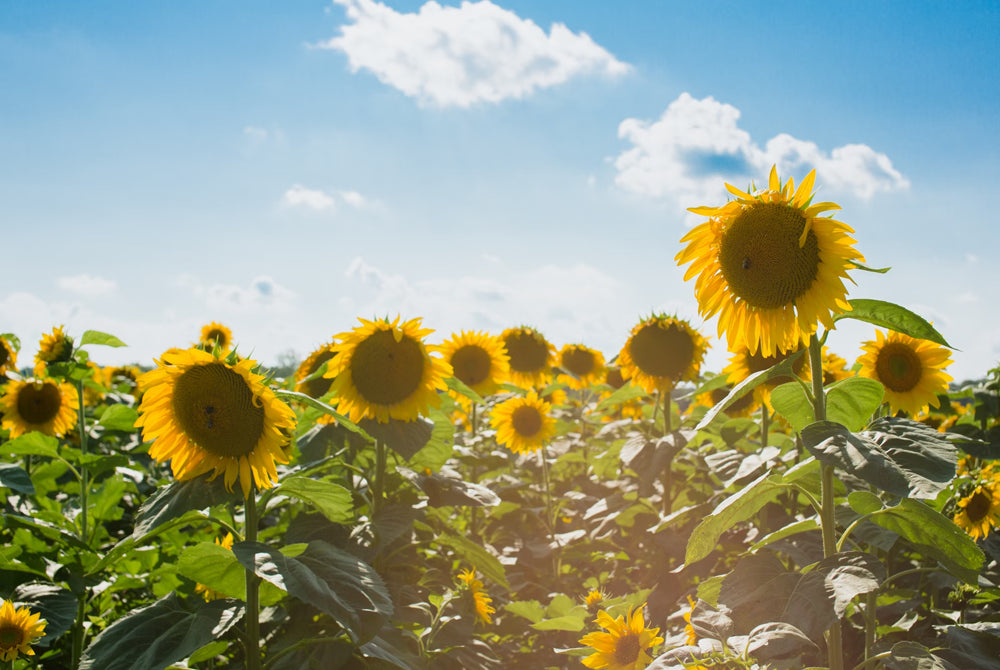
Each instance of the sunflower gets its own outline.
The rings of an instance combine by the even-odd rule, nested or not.
[[[200,583],[196,583],[195,590],[196,593],[201,593],[206,602],[209,602],[226,597],[226,595]],[[234,539],[232,533],[227,533],[221,540],[215,537],[215,544],[221,546],[226,549],[232,550]]]
[[[479,395],[484,397],[496,392],[500,384],[506,381],[510,374],[509,359],[501,339],[483,332],[471,331],[462,331],[444,342],[440,348],[444,360],[452,366],[454,376]]]
[[[765,356],[759,350],[756,354],[746,350],[732,354],[728,365],[723,370],[723,374],[728,374],[728,380],[731,384],[736,385],[754,373],[769,369],[796,353],[798,349],[790,351],[779,351],[770,356]],[[756,402],[765,405],[771,410],[770,397],[770,392],[779,385],[794,380],[789,376],[782,376],[757,385],[753,390],[753,397]],[[807,356],[803,354],[793,363],[792,368],[795,375],[805,380],[811,379],[809,372]]]
[[[994,477],[989,480],[981,483],[967,496],[957,502],[959,509],[953,518],[954,522],[971,536],[975,540],[986,537],[992,528],[1000,527],[1000,480]]]
[[[725,184],[736,199],[718,207],[698,207],[688,210],[711,218],[695,227],[680,240],[688,245],[675,256],[679,265],[691,263],[684,276],[685,281],[697,276],[695,291],[700,313],[707,318],[719,314],[718,335],[726,334],[730,350],[748,349],[768,356],[806,342],[820,322],[828,329],[834,328],[833,315],[850,310],[843,281],[856,262],[865,260],[852,246],[851,227],[818,214],[840,208],[831,202],[812,204],[815,170],[810,172],[795,191],[792,178],[782,185],[775,167],[771,169],[768,188],[751,194]]]
[[[824,386],[834,383],[853,376],[852,372],[848,370],[846,360],[834,353],[829,351],[825,345],[822,349],[822,358],[823,380]]]
[[[748,417],[761,405],[754,393],[747,393],[738,398],[723,411],[729,418]],[[719,388],[697,395],[691,407],[702,406],[710,409],[726,398],[732,389],[732,384],[725,387]]]
[[[0,398],[0,412],[3,416],[2,427],[10,430],[10,438],[14,439],[27,432],[38,431],[50,436],[62,437],[75,427],[79,403],[76,391],[68,383],[61,383],[51,379],[25,379],[7,383]]]
[[[491,605],[492,599],[485,593],[482,582],[475,577],[475,570],[463,570],[458,576],[460,580],[464,583],[473,599],[475,611],[479,621],[486,625],[492,623],[491,616],[496,610]]]
[[[608,632],[592,632],[580,639],[579,643],[593,648],[595,652],[583,659],[582,663],[587,667],[596,670],[640,670],[651,663],[650,649],[664,641],[658,634],[660,628],[646,628],[643,615],[644,604],[634,611],[630,610],[624,615],[614,619],[605,611],[598,612],[595,622]]]
[[[233,339],[231,330],[223,324],[214,321],[202,327],[199,342],[199,346],[207,350],[212,350],[217,347],[220,351],[224,352],[228,351],[232,344]]]
[[[39,343],[39,348],[36,354],[34,371],[36,375],[41,375],[47,364],[69,361],[72,356],[74,340],[63,332],[64,326],[53,327],[52,333],[43,335]]]
[[[599,382],[604,374],[605,362],[603,355],[598,351],[581,344],[569,344],[562,347],[558,355],[559,367],[571,374],[558,376],[558,381],[566,383],[569,388],[581,390]]]
[[[12,602],[7,599],[0,607],[0,660],[10,662],[18,658],[19,653],[31,656],[35,655],[31,645],[35,640],[42,637],[47,623],[44,619],[40,619],[40,613],[32,613],[28,607],[15,608]]]
[[[138,366],[134,365],[124,365],[120,366],[105,368],[104,375],[109,384],[111,389],[118,389],[122,387],[129,391],[135,389],[138,377],[142,374]]]
[[[653,314],[636,325],[618,356],[622,376],[629,379],[648,393],[670,390],[678,381],[689,381],[697,378],[708,345],[706,340],[685,320],[660,314]]]
[[[4,376],[8,370],[17,371],[17,350],[12,342],[8,341],[7,338],[0,336],[0,377]]]
[[[543,386],[548,380],[555,358],[555,348],[539,331],[527,326],[506,329],[500,336],[509,357],[510,377],[513,383],[524,388]]]
[[[244,496],[248,498],[253,484],[259,489],[272,488],[277,478],[275,463],[288,463],[288,456],[282,451],[295,424],[295,416],[291,409],[277,398],[260,375],[254,372],[255,361],[247,358],[231,363],[203,350],[193,349],[163,354],[157,368],[140,376],[139,385],[142,394],[136,426],[142,428],[144,440],[153,441],[148,454],[158,461],[170,460],[174,477],[184,481],[212,471],[212,478],[224,473],[227,490],[239,479]]]
[[[604,382],[616,390],[627,384],[628,379],[623,376],[620,366],[610,366],[606,368]]]
[[[386,424],[390,418],[407,421],[414,420],[430,406],[437,406],[441,403],[437,391],[446,389],[445,379],[452,374],[451,365],[439,358],[429,356],[439,348],[423,344],[423,338],[434,331],[421,327],[421,318],[415,318],[400,324],[398,315],[395,320],[368,321],[360,318],[362,325],[349,332],[338,334],[334,357],[324,376],[333,378],[332,391],[338,399],[337,409],[355,422],[371,417]]]
[[[598,589],[593,589],[584,597],[584,603],[588,611],[594,613],[601,605],[606,597],[603,591]]]
[[[689,646],[697,645],[697,634],[691,622],[691,618],[694,612],[696,605],[696,601],[688,594],[687,599],[689,608],[688,611],[683,614],[683,618],[686,623],[685,628],[686,638],[685,643]]]
[[[551,405],[538,397],[535,391],[530,391],[526,397],[513,397],[493,407],[491,421],[496,433],[496,441],[516,453],[525,453],[539,450],[555,433],[555,419],[550,415]]]
[[[329,366],[329,362],[335,355],[335,339],[316,349],[299,365],[294,374],[296,383],[295,390],[314,398],[322,398],[329,390],[333,380],[325,376],[306,379],[314,374],[325,362]]]
[[[879,381],[885,388],[885,398],[893,412],[902,410],[914,417],[930,405],[939,406],[938,394],[945,394],[948,390],[948,384],[953,378],[942,370],[952,363],[948,350],[930,341],[917,339],[895,331],[889,331],[887,335],[876,329],[876,341],[865,341],[862,346],[864,353],[857,361],[862,366],[859,374]]]

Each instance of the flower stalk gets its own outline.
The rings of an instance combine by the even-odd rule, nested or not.
[[[253,569],[246,568],[246,666],[247,670],[259,670],[261,661],[260,647],[259,614],[259,591],[260,579]],[[258,520],[256,501],[256,482],[253,482],[245,501],[245,541],[252,544],[257,542]]]

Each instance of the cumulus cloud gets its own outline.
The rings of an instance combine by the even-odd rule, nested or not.
[[[87,274],[81,274],[79,275],[61,277],[57,279],[56,283],[59,288],[82,296],[95,296],[107,294],[115,290],[118,287],[115,281],[100,277]]]
[[[561,84],[573,77],[590,73],[618,76],[629,71],[630,66],[618,60],[584,33],[574,33],[561,23],[553,23],[548,34],[535,23],[486,0],[462,3],[460,7],[447,7],[432,1],[425,3],[417,13],[400,13],[375,0],[334,0],[345,7],[349,23],[342,27],[340,35],[314,46],[343,52],[347,55],[351,71],[369,70],[382,82],[425,104],[466,108],[480,102],[496,103],[509,98],[522,99],[538,90]]]
[[[773,163],[782,175],[804,175],[813,168],[825,189],[868,199],[877,193],[907,189],[910,183],[892,164],[888,157],[863,144],[847,144],[825,152],[814,143],[782,133],[768,140],[762,149],[739,124],[740,110],[731,105],[719,102],[710,96],[699,100],[683,92],[655,122],[628,117],[619,125],[618,136],[634,145],[615,158],[616,184],[625,190],[652,197],[672,197],[685,207],[713,203],[724,192],[722,182],[728,181],[742,187],[751,181],[762,182]]]
[[[207,285],[201,283],[192,275],[183,275],[178,278],[178,283],[181,287],[186,288],[197,297],[203,300],[208,307],[237,313],[254,312],[288,312],[297,295],[289,289],[279,284],[272,277],[264,275],[253,278],[247,286],[220,283]]]
[[[282,199],[282,204],[287,207],[306,209],[316,212],[326,212],[331,213],[335,211],[340,203],[345,204],[354,209],[371,209],[375,203],[356,191],[350,190],[337,191],[336,196],[320,189],[311,189],[299,184],[295,184],[284,192]]]

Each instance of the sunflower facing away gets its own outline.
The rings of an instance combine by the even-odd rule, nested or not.
[[[492,411],[491,422],[496,432],[496,441],[516,453],[525,453],[540,450],[555,433],[555,419],[550,415],[551,405],[538,397],[535,391],[530,391],[526,397],[513,397],[495,406]]]
[[[238,480],[245,498],[249,496],[253,483],[259,489],[272,488],[277,478],[276,463],[288,463],[288,456],[282,451],[295,424],[294,412],[264,383],[264,377],[253,372],[256,362],[246,358],[232,364],[204,350],[194,348],[184,351],[172,351],[163,355],[157,368],[140,376],[139,387],[143,394],[136,426],[142,428],[144,440],[153,442],[148,453],[159,462],[170,460],[173,473],[178,480],[187,480],[212,471],[212,478],[224,473],[227,490]]]
[[[423,338],[434,331],[421,327],[421,318],[415,318],[400,324],[398,315],[393,322],[386,319],[371,321],[359,318],[362,324],[352,331],[336,335],[335,354],[324,377],[334,378],[332,389],[338,400],[337,410],[355,422],[369,417],[386,424],[390,418],[405,421],[414,420],[430,406],[438,406],[441,402],[437,391],[446,389],[445,379],[452,375],[451,366],[443,360],[428,354],[438,351],[438,347],[424,344]]]
[[[942,370],[951,364],[950,351],[930,341],[917,339],[895,331],[884,333],[876,329],[876,341],[865,341],[862,346],[864,353],[857,361],[862,366],[859,374],[879,381],[885,388],[885,398],[893,412],[902,410],[914,417],[930,405],[939,406],[938,394],[948,393],[948,384],[953,378]]]
[[[523,388],[541,387],[548,381],[555,358],[555,349],[539,331],[527,326],[506,329],[500,336],[509,357],[510,376],[513,383]]]
[[[20,653],[30,656],[35,655],[31,645],[34,641],[43,636],[47,623],[44,619],[40,619],[40,613],[32,613],[28,607],[15,608],[12,602],[7,599],[0,607],[0,660],[7,662],[15,660]]]
[[[706,340],[684,319],[654,314],[642,321],[633,328],[629,338],[619,354],[618,359],[622,375],[650,394],[671,389],[678,381],[690,381],[697,378],[708,345]]]
[[[779,351],[770,356],[766,356],[759,352],[752,354],[749,350],[733,353],[730,358],[729,363],[723,370],[723,374],[728,375],[728,380],[730,384],[736,385],[754,373],[769,369],[796,353],[798,349],[791,351]],[[789,376],[782,376],[757,385],[753,390],[752,395],[756,402],[764,404],[771,410],[770,397],[770,391],[780,385],[794,380]],[[810,379],[807,354],[803,353],[792,365],[792,370],[797,376],[806,381]]]
[[[569,344],[562,347],[558,355],[559,367],[570,374],[559,376],[558,381],[564,382],[571,388],[580,390],[585,389],[599,382],[605,373],[605,360],[601,352],[581,344]]]
[[[211,322],[202,327],[198,345],[208,350],[212,350],[216,347],[223,352],[228,351],[232,344],[233,339],[231,330],[223,324],[216,322]]]
[[[675,257],[679,265],[691,263],[684,276],[685,281],[697,276],[694,290],[701,314],[707,318],[719,314],[718,335],[725,333],[730,351],[744,348],[767,355],[805,343],[821,322],[828,330],[834,326],[833,315],[850,309],[843,280],[854,264],[865,260],[853,247],[853,228],[819,214],[840,208],[832,202],[812,204],[815,170],[809,173],[796,190],[791,178],[783,186],[773,166],[767,188],[751,195],[726,183],[726,188],[737,198],[719,207],[696,207],[689,210],[710,219],[695,227],[680,240],[688,245]]]
[[[324,376],[318,376],[311,379],[306,379],[316,373],[323,363],[327,363],[335,356],[335,340],[334,340],[314,350],[296,369],[294,376],[296,382],[295,390],[317,399],[323,397],[329,390],[333,380]]]
[[[646,628],[643,615],[644,605],[636,609],[614,619],[605,611],[598,612],[595,622],[608,632],[592,632],[581,638],[579,642],[594,649],[594,653],[581,660],[584,665],[595,670],[640,670],[650,664],[652,660],[649,650],[665,640],[658,635],[660,628]]]
[[[454,376],[475,392],[484,397],[496,393],[500,384],[506,381],[510,374],[509,360],[503,342],[497,337],[483,332],[471,331],[462,331],[443,342],[440,348],[444,360],[452,366]]]
[[[72,355],[73,347],[73,339],[64,333],[64,326],[53,327],[52,333],[43,335],[39,343],[39,348],[35,358],[35,374],[40,376],[47,364],[69,361]]]
[[[200,593],[207,603],[208,602],[226,597],[224,594],[198,582],[195,587],[195,592]],[[228,533],[220,540],[217,536],[215,539],[215,544],[227,549],[231,550],[233,546],[234,540],[232,533]]]
[[[458,576],[461,582],[465,584],[474,601],[474,605],[477,617],[480,622],[484,624],[489,624],[492,622],[491,615],[496,609],[491,606],[492,598],[488,596],[484,590],[483,583],[475,577],[475,570],[463,570]]]
[[[981,483],[967,496],[958,501],[958,510],[953,519],[956,524],[964,530],[975,540],[986,537],[992,528],[1000,527],[1000,481],[995,477],[987,481]]]
[[[17,351],[12,343],[0,335],[0,377],[4,376],[8,370],[17,371]]]
[[[53,380],[26,379],[19,381],[11,381],[7,383],[0,398],[0,412],[3,416],[2,427],[10,430],[10,438],[14,439],[28,432],[37,431],[50,436],[61,437],[75,427],[79,405],[77,392],[68,383],[59,383]]]

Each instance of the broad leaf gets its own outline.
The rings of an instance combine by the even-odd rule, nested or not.
[[[127,405],[121,403],[108,406],[101,415],[98,424],[109,430],[114,430],[126,432],[131,432],[135,430],[135,422],[138,417],[137,411],[133,408]]]
[[[452,506],[490,507],[498,505],[501,501],[500,497],[490,489],[483,485],[464,481],[455,473],[436,472],[429,475],[420,474],[408,468],[398,467],[397,471],[413,484],[422,490],[428,497],[428,503],[431,507]]]
[[[478,404],[485,404],[485,400],[476,392],[455,376],[445,378],[445,383],[448,388],[457,394],[469,399]]]
[[[857,431],[867,426],[872,416],[882,403],[885,388],[877,381],[864,377],[850,377],[830,385],[826,391],[826,406],[827,420],[842,424],[852,431]]]
[[[127,346],[126,344],[116,337],[107,333],[93,330],[87,330],[82,335],[79,344],[80,347],[90,344],[95,344],[108,346],[117,348]]]
[[[274,392],[279,398],[296,401],[319,410],[335,418],[339,424],[351,431],[370,441],[372,437],[356,424],[343,415],[337,412],[333,407],[302,392],[278,389]]]
[[[20,455],[40,455],[59,459],[58,446],[58,441],[55,437],[49,436],[37,431],[33,431],[24,434],[15,439],[0,443],[0,453]]]
[[[184,549],[177,561],[177,572],[187,578],[219,592],[230,598],[246,600],[246,570],[237,558],[233,551],[212,542],[200,542]]]
[[[800,432],[808,425],[815,421],[815,413],[812,401],[807,394],[801,383],[793,381],[780,385],[771,391],[770,400],[775,411],[788,421],[794,431]]]
[[[833,315],[835,322],[842,319],[850,319],[859,320],[902,333],[918,339],[928,340],[949,348],[954,349],[929,322],[918,315],[903,307],[890,302],[868,299],[852,299],[848,300],[853,310]]]
[[[35,489],[30,477],[26,471],[18,465],[5,463],[0,463],[0,486],[6,487],[23,494],[30,495],[35,494]]]
[[[193,510],[198,510],[241,499],[239,494],[226,491],[222,476],[210,481],[206,475],[185,481],[174,481],[168,485],[159,489],[141,505],[136,515],[133,537],[138,539],[159,525]]]
[[[626,383],[621,387],[615,390],[611,395],[599,402],[596,407],[596,411],[603,412],[614,408],[636,398],[647,395],[643,389],[630,383]]]
[[[472,566],[485,577],[506,589],[510,589],[503,566],[495,556],[485,550],[483,546],[463,536],[442,534],[435,538],[436,543],[449,547],[461,558]]]
[[[890,670],[960,670],[959,667],[933,654],[925,646],[913,641],[903,641],[895,643],[891,648],[889,657],[882,659],[882,663]],[[963,670],[971,670],[971,668],[963,668]]]
[[[433,409],[427,414],[433,425],[430,438],[424,446],[413,456],[408,459],[408,464],[414,469],[420,471],[427,469],[434,471],[439,470],[453,454],[455,428],[448,415],[438,409]]]
[[[434,423],[424,418],[418,418],[411,421],[403,421],[391,418],[387,423],[381,423],[373,419],[361,419],[360,426],[375,439],[383,442],[404,459],[409,460],[431,440]]]
[[[768,622],[757,626],[748,634],[746,650],[748,654],[757,661],[766,662],[795,659],[803,655],[819,651],[818,646],[798,628],[791,624],[783,622]]]
[[[308,503],[317,509],[331,522],[344,524],[349,523],[353,520],[353,502],[351,493],[341,485],[325,481],[296,476],[283,479],[275,492],[282,495],[290,496]]]
[[[33,613],[39,613],[46,622],[44,636],[38,640],[44,647],[70,629],[76,618],[79,601],[76,595],[67,589],[48,583],[32,582],[21,584],[14,590],[11,599],[17,603],[28,606]]]
[[[712,423],[718,414],[722,412],[744,395],[759,385],[777,378],[795,376],[794,366],[800,357],[805,353],[806,349],[802,349],[781,361],[769,369],[753,373],[733,387],[729,394],[721,401],[708,411],[696,427],[696,430],[702,430]]]

